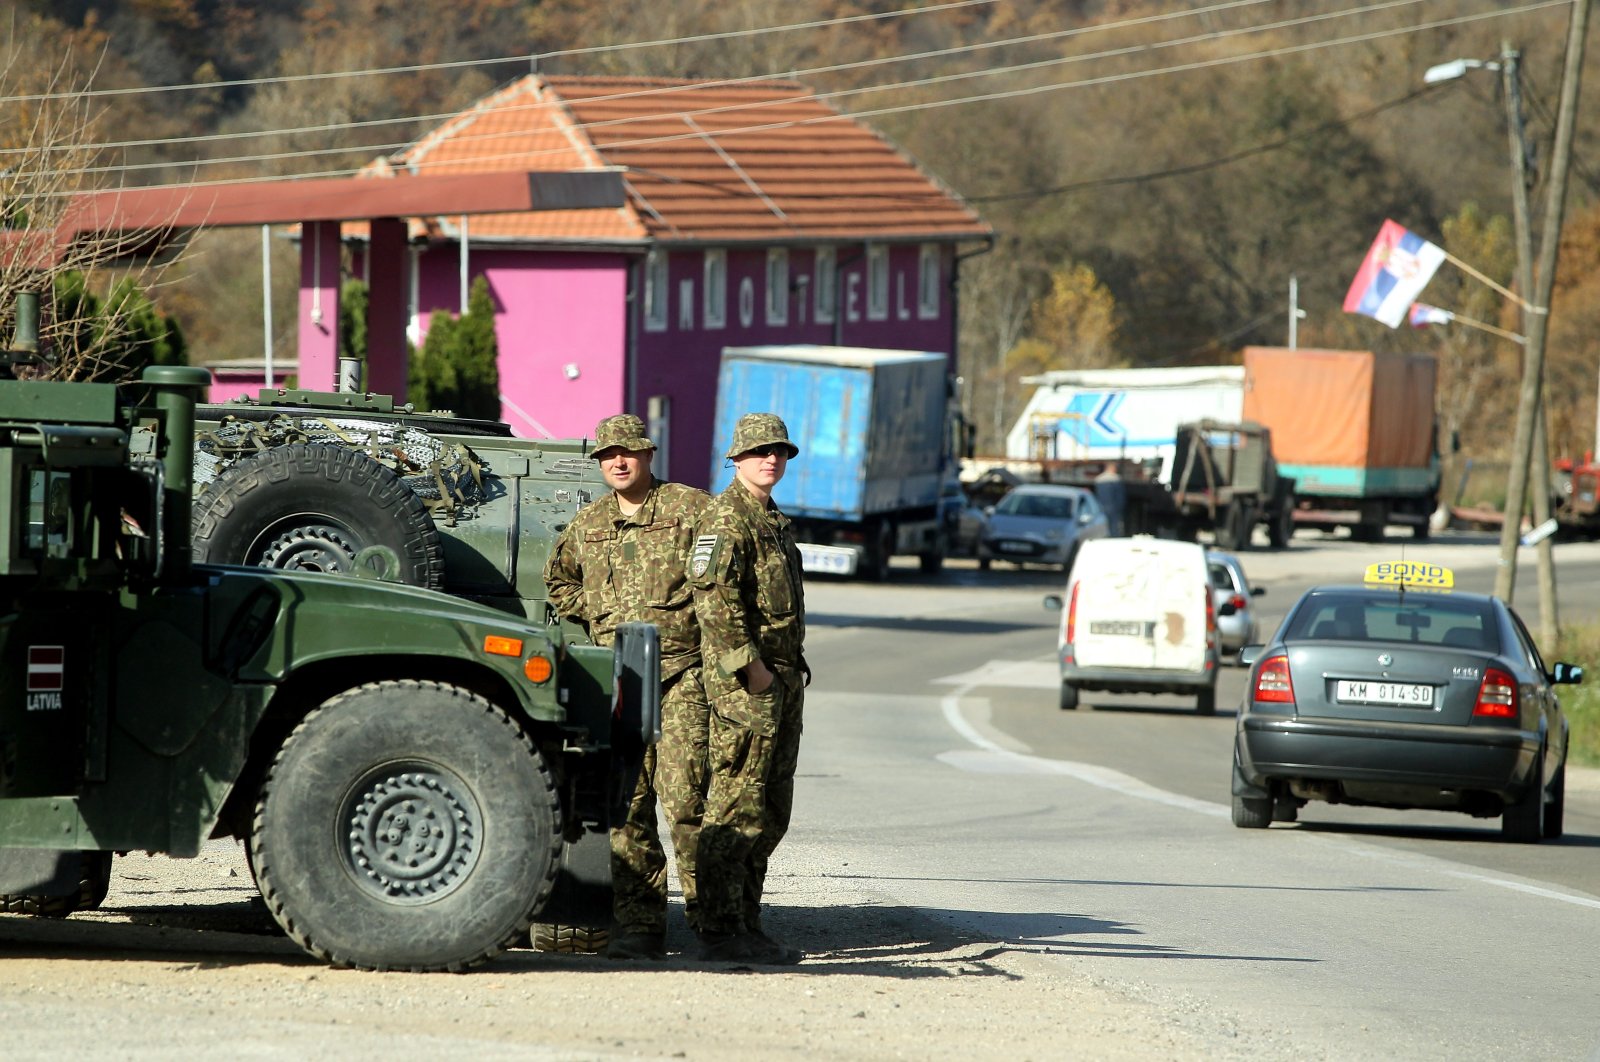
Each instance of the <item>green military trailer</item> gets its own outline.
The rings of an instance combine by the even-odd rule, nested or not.
[[[371,969],[456,970],[482,962],[520,938],[546,905],[561,869],[564,842],[621,820],[645,747],[659,733],[659,661],[653,626],[630,625],[611,650],[574,641],[563,628],[517,608],[497,607],[392,580],[397,571],[429,571],[431,542],[321,538],[369,579],[330,578],[312,563],[249,567],[192,560],[190,540],[196,397],[209,378],[204,369],[148,369],[139,385],[0,381],[0,663],[0,891],[10,909],[62,915],[104,900],[113,853],[135,850],[194,857],[209,838],[239,838],[268,909],[294,941],[328,962]],[[289,462],[265,461],[253,473],[270,478],[297,461],[373,498],[388,484],[368,467],[301,443]],[[522,538],[512,535],[499,574],[514,581]],[[286,555],[318,539],[307,534],[279,549]],[[315,497],[314,476],[297,480],[303,499]],[[202,501],[197,524],[218,510]]]

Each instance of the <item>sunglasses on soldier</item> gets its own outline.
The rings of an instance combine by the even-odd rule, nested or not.
[[[787,458],[789,453],[789,448],[781,444],[768,444],[745,451],[745,455],[757,456],[764,458],[774,456],[781,456]]]

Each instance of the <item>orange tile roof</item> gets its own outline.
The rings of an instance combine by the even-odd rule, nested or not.
[[[624,167],[629,205],[615,210],[582,210],[478,216],[469,222],[473,238],[598,242],[776,242],[800,239],[970,239],[990,237],[992,231],[970,208],[869,128],[819,101],[810,89],[791,81],[700,82],[676,79],[529,75],[490,95],[386,162],[419,174]]]

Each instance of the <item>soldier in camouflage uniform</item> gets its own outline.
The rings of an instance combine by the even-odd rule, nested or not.
[[[702,682],[698,626],[685,570],[698,519],[711,500],[703,490],[654,479],[650,467],[655,448],[638,416],[625,414],[603,419],[597,427],[595,457],[612,492],[583,508],[557,539],[544,572],[550,601],[559,614],[582,622],[597,645],[611,645],[617,625],[631,620],[656,623],[660,639],[662,739],[648,750],[625,823],[610,833],[614,898],[612,938],[606,954],[614,958],[662,958],[665,952],[667,901],[666,858],[657,827],[657,794],[669,823],[689,925],[698,930],[696,854],[706,783],[708,709]]]
[[[783,964],[800,961],[801,952],[772,940],[760,927],[760,905],[769,858],[788,828],[802,726],[803,687],[809,676],[802,654],[804,614],[801,562],[786,516],[772,504],[770,493],[799,449],[790,442],[785,424],[775,414],[753,413],[739,419],[727,457],[734,461],[735,479],[703,515],[688,567],[701,628],[706,692],[710,701],[710,781],[699,845],[701,959]]]

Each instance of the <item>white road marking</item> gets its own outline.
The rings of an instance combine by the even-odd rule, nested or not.
[[[996,660],[972,671],[935,680],[937,684],[957,687],[941,699],[941,711],[949,726],[976,749],[959,749],[940,754],[936,759],[956,769],[976,773],[1007,774],[1043,774],[1068,776],[1111,792],[1217,818],[1230,818],[1231,808],[1160,789],[1120,771],[1082,762],[1049,759],[1008,750],[983,734],[966,719],[961,709],[961,700],[977,687],[1036,688],[1053,689],[1059,680],[1054,671],[1054,662]],[[1470,870],[1453,869],[1445,859],[1394,852],[1354,842],[1320,837],[1310,839],[1368,857],[1437,870],[1449,876],[1587,908],[1600,909],[1600,898],[1566,892]],[[1041,672],[1047,680],[1041,685]]]

